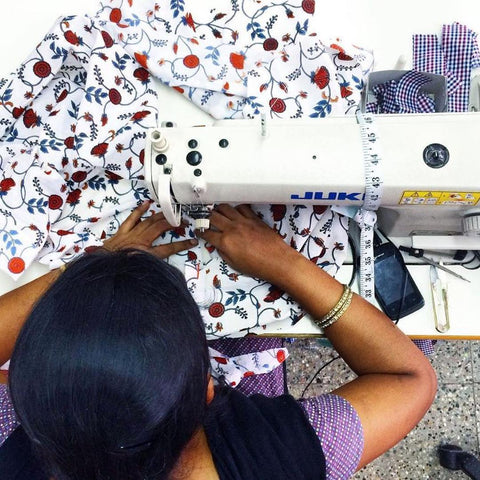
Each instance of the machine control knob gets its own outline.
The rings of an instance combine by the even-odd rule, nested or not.
[[[449,159],[449,151],[443,144],[434,143],[429,145],[424,149],[423,154],[423,159],[427,166],[434,168],[442,168],[448,163]]]
[[[157,154],[155,158],[155,162],[159,165],[163,165],[165,164],[167,160],[167,156],[165,154],[161,153],[162,154]]]
[[[189,152],[186,157],[187,163],[193,166],[196,166],[200,164],[202,160],[202,156],[200,152],[194,150],[190,152]]]

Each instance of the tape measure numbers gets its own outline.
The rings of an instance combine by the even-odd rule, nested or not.
[[[378,142],[378,135],[375,129],[372,115],[363,115],[358,109],[356,116],[360,129],[363,156],[365,179],[365,196],[364,203],[355,216],[355,221],[360,225],[360,292],[363,298],[373,302],[375,289],[374,278],[374,262],[373,239],[374,229],[377,217],[376,212],[381,204],[382,190],[383,183],[380,170],[381,158]]]

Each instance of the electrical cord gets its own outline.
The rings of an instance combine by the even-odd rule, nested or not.
[[[313,382],[320,372],[329,365],[340,358],[342,358],[340,356],[336,356],[324,364],[320,367],[318,369],[312,377],[302,392],[300,398],[304,398],[304,396],[306,392]]]

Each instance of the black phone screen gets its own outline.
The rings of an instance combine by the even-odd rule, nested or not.
[[[396,320],[417,310],[424,305],[424,300],[409,272],[398,249],[391,243],[385,243],[375,248],[375,294],[378,302],[384,311],[392,320]]]
[[[382,297],[385,303],[389,304],[400,301],[402,297],[412,294],[414,291],[411,282],[405,280],[406,271],[399,267],[398,260],[394,254],[389,256],[384,256],[375,266],[375,282],[377,286],[377,289],[381,290]]]

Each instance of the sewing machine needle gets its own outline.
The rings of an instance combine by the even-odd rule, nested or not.
[[[423,256],[422,259],[423,260],[427,263],[454,276],[469,283],[471,283],[471,281],[450,269],[438,263],[427,257]]]

